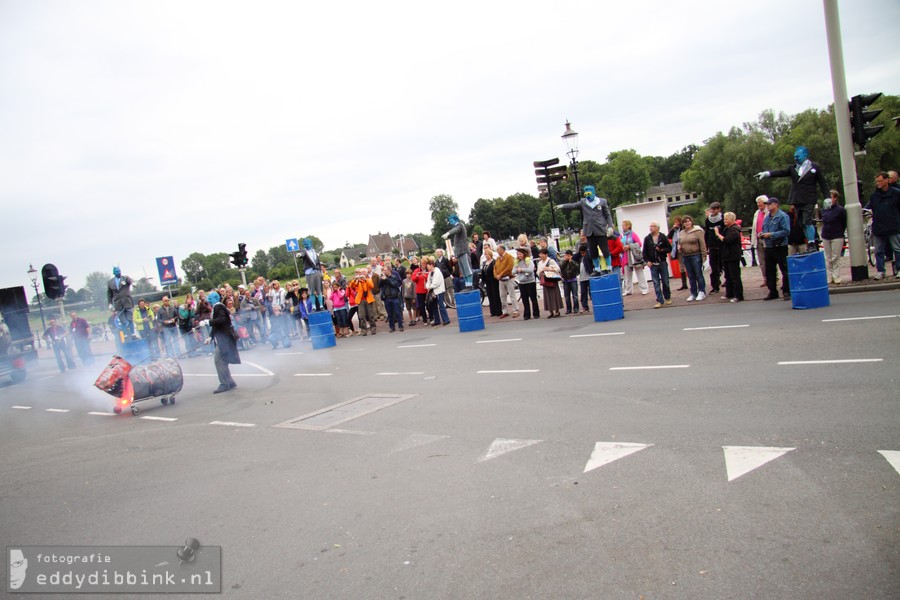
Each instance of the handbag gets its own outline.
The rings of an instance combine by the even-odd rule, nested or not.
[[[635,267],[640,266],[644,266],[644,262],[642,252],[638,245],[635,243],[631,243],[633,244],[629,244],[630,256],[630,265]]]
[[[431,304],[434,300],[435,302],[435,295],[433,290],[428,290],[426,294],[426,299],[425,297],[426,304]]]

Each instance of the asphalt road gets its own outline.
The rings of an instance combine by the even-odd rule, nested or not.
[[[479,332],[460,334],[453,326],[342,340],[336,348],[316,351],[301,343],[288,350],[253,349],[234,370],[239,389],[213,397],[214,369],[209,358],[184,360],[185,386],[175,406],[148,405],[139,416],[109,416],[113,399],[90,386],[102,366],[61,374],[45,359],[22,385],[0,385],[0,542],[4,545],[179,545],[188,536],[223,549],[223,595],[230,598],[717,598],[900,598],[900,461],[899,393],[900,291],[833,296],[830,308],[797,312],[781,301],[632,312],[624,320],[595,324],[588,316],[558,320],[506,321]]]

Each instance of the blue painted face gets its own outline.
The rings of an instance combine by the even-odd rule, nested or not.
[[[452,214],[448,216],[448,223],[452,226],[456,226],[459,222],[458,216],[454,214]]]
[[[311,250],[312,248],[312,243],[310,238],[305,238],[302,243],[303,243],[304,248],[307,250]]]
[[[595,187],[589,185],[584,187],[584,197],[589,201],[593,200],[596,194]]]
[[[115,266],[112,271],[114,276],[116,277],[120,277],[121,275],[121,271],[119,267],[117,266]]]
[[[795,151],[794,156],[795,163],[799,165],[806,161],[809,156],[809,152],[807,148],[803,146],[798,146]]]

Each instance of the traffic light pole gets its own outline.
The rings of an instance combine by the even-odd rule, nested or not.
[[[867,257],[863,232],[862,208],[860,202],[858,184],[858,176],[855,163],[853,141],[850,129],[850,122],[838,8],[836,0],[823,0],[828,48],[831,67],[835,114],[843,183],[851,265],[851,280],[860,281],[868,278]]]

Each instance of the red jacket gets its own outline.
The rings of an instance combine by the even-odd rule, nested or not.
[[[429,275],[418,267],[412,272],[411,279],[415,282],[416,288],[416,294],[426,294],[427,292],[426,283]]]
[[[624,247],[619,237],[608,237],[608,247],[610,252],[612,267],[622,267],[622,252],[624,251]]]

